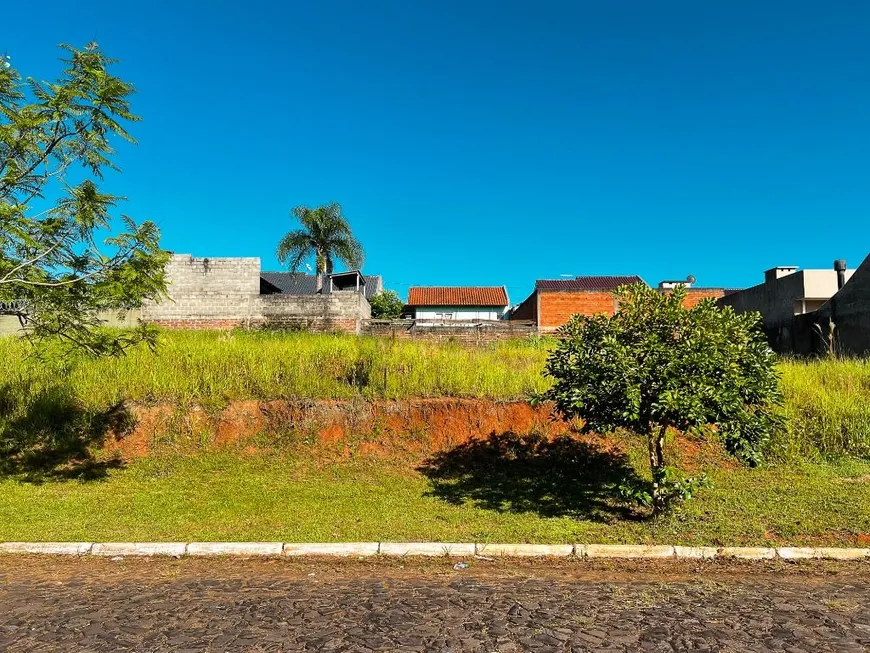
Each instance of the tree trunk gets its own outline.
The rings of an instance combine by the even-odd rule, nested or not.
[[[652,500],[653,514],[660,514],[666,508],[665,465],[663,448],[665,435],[667,427],[663,425],[657,429],[651,422],[648,427],[648,451],[653,485]]]
[[[323,277],[327,270],[326,258],[321,250],[317,248],[316,253],[316,293],[321,294],[323,290],[323,284],[324,282]]]

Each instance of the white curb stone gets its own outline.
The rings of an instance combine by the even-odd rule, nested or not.
[[[587,557],[592,558],[673,558],[675,554],[672,546],[619,545],[594,545],[590,544],[585,546],[585,553]]]
[[[283,549],[283,554],[287,556],[337,556],[341,557],[358,556],[369,556],[378,554],[379,550],[379,543],[355,542],[357,543],[285,543]]]
[[[778,557],[785,560],[816,559],[845,560],[870,560],[870,548],[810,547],[722,547],[655,546],[639,545],[569,545],[441,543],[437,542],[387,543],[367,542],[336,543],[224,542],[138,542],[91,543],[85,542],[0,542],[0,554],[32,554],[126,556],[167,556],[180,557],[186,554],[194,556],[322,556],[341,557],[382,555],[389,556],[495,556],[518,557],[572,556],[605,559],[645,558],[650,559],[698,559],[731,558],[750,560],[771,560]]]
[[[475,553],[475,545],[472,543],[391,543],[381,542],[379,551],[380,555],[393,556],[473,556]]]
[[[772,559],[776,558],[776,549],[772,548],[754,547],[724,547],[719,550],[719,556],[725,558],[733,558],[749,560],[759,560]]]
[[[870,558],[870,549],[864,548],[847,548],[825,547],[815,549],[817,557],[824,559],[839,560],[858,560]]]
[[[96,543],[91,550],[91,555],[108,556],[165,556],[180,557],[185,555],[186,549],[186,544],[182,542],[151,542],[129,543]]]
[[[0,553],[22,553],[45,554],[74,555],[87,555],[92,549],[93,543],[79,542],[6,542],[0,544]]]
[[[279,542],[193,542],[186,545],[187,555],[198,556],[224,555],[245,556],[278,556],[282,554],[283,543]]]
[[[811,547],[777,547],[777,555],[783,559],[788,560],[811,559],[821,557],[815,549]]]
[[[673,546],[677,559],[712,559],[717,556],[718,550],[716,547],[700,547],[678,546]]]
[[[494,556],[523,557],[567,557],[574,554],[574,546],[569,544],[565,545],[546,545],[524,544],[476,544],[476,551],[477,555]]]

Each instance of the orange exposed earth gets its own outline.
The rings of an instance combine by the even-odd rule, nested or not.
[[[169,443],[176,450],[236,449],[242,452],[288,449],[305,444],[319,458],[373,457],[412,460],[450,449],[472,440],[509,433],[519,436],[536,435],[550,439],[566,436],[592,441],[603,450],[624,450],[625,437],[588,435],[578,435],[576,425],[560,420],[550,405],[467,399],[439,399],[355,400],[239,401],[213,412],[197,408],[185,410],[165,405],[150,406],[132,405],[125,408],[128,413],[125,429],[111,433],[104,446],[107,452],[128,459],[144,456]],[[714,458],[722,462],[723,454],[718,444],[678,437],[675,448],[684,463]]]

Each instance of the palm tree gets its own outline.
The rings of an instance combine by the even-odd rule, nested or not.
[[[321,292],[324,273],[329,274],[333,272],[335,259],[342,262],[350,269],[361,269],[364,258],[363,249],[359,241],[354,237],[338,203],[332,203],[314,208],[299,206],[292,209],[292,215],[301,222],[302,228],[291,231],[280,240],[276,252],[279,263],[287,265],[291,272],[296,272],[307,257],[315,255],[317,280],[317,292]]]

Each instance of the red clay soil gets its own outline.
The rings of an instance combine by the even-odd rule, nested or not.
[[[133,426],[120,433],[111,434],[104,446],[107,453],[129,459],[143,456],[170,443],[173,449],[196,451],[231,448],[242,452],[288,449],[304,443],[319,458],[365,457],[390,458],[401,460],[416,459],[451,449],[468,441],[508,433],[521,436],[538,435],[549,439],[566,436],[592,441],[603,450],[624,451],[624,440],[618,437],[580,436],[572,425],[558,418],[550,405],[531,406],[528,402],[506,402],[466,399],[414,399],[410,400],[361,400],[249,401],[233,402],[222,410],[211,412],[198,408],[186,411],[170,406],[128,406]],[[673,447],[681,463],[692,467],[712,458],[722,464],[723,454],[719,445],[679,438]]]

